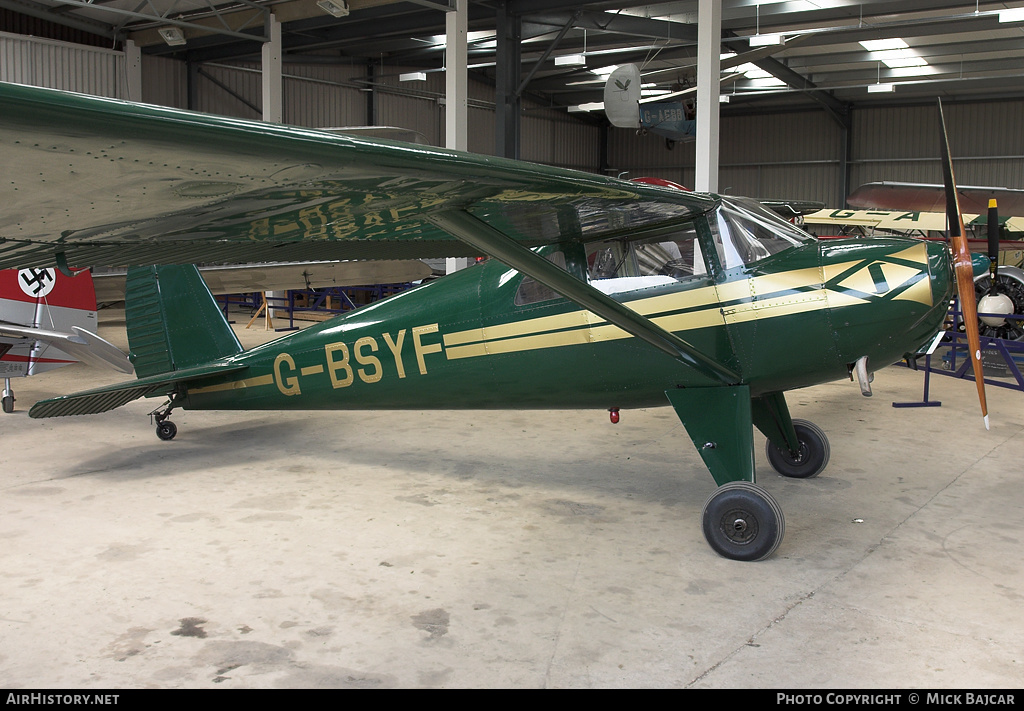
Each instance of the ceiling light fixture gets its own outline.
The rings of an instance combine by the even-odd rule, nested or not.
[[[890,83],[880,83],[880,72],[881,62],[876,62],[876,84],[867,86],[868,93],[873,93],[894,92],[894,85]]]
[[[1024,22],[1024,8],[1017,8],[1013,9],[1001,10],[998,15],[998,21],[1001,23],[1020,22]]]
[[[171,46],[182,46],[186,44],[186,40],[181,29],[174,27],[160,28],[158,32],[167,44]]]
[[[584,36],[583,49],[582,53],[556,56],[554,62],[556,66],[586,66],[587,42],[587,36],[586,29],[584,29]]]
[[[410,73],[403,73],[399,75],[399,80],[404,82],[405,81],[427,81],[427,76],[425,72],[412,72]]]
[[[317,0],[317,6],[327,13],[335,17],[344,17],[350,15],[350,10],[346,0]]]
[[[566,55],[556,56],[554,62],[556,66],[586,66],[586,57],[582,54],[572,54],[570,55]]]
[[[749,38],[749,43],[750,47],[757,47],[777,45],[783,44],[784,38],[782,34],[758,34]]]

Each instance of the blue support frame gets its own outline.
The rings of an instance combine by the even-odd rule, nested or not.
[[[934,373],[960,379],[973,380],[974,375],[969,354],[966,334],[960,331],[963,320],[958,300],[954,300],[949,313],[952,326],[936,350],[937,355],[942,349],[941,368],[932,367],[933,354],[926,357],[924,367],[925,374],[923,400],[919,402],[909,403],[892,403],[894,407],[909,407],[940,406],[941,402],[929,400],[930,374]],[[990,376],[982,376],[986,385],[1024,392],[1024,376],[1021,371],[1021,366],[1024,362],[1024,342],[985,336],[981,336],[980,341],[983,354],[994,351],[1000,355],[1009,372],[1008,378],[1013,378],[1013,383]],[[1007,318],[1024,319],[1024,315],[1013,314]],[[1001,314],[979,314],[979,316],[1004,316]]]

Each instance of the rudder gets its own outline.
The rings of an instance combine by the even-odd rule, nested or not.
[[[126,327],[132,361],[138,378],[189,368],[243,352],[242,347],[205,283],[194,265],[161,265],[129,268],[127,276],[126,293]]]

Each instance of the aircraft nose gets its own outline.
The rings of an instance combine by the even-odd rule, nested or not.
[[[928,241],[927,246],[928,268],[934,305],[948,304],[954,293],[954,276],[951,252],[944,242]]]

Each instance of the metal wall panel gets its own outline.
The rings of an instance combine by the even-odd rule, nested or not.
[[[365,74],[361,67],[329,65],[299,65],[287,64],[284,69],[284,123],[319,128],[365,125],[367,113],[368,92],[360,90],[352,80]]]
[[[186,65],[182,62],[167,58],[142,54],[142,102],[182,109],[188,109],[187,74]]]
[[[892,181],[940,183],[942,179],[940,156],[941,145],[937,105],[930,104],[925,106],[859,109],[853,115],[854,138],[851,166],[851,189],[867,182]],[[957,182],[962,185],[1024,187],[1024,101],[994,101],[962,104],[945,104],[943,108]]]
[[[838,160],[841,154],[841,129],[823,111],[732,116],[723,117],[721,123],[721,136],[720,159],[721,165],[748,165],[753,163],[810,162],[819,162],[823,160]]]
[[[199,75],[196,80],[196,104],[192,109],[203,112],[248,119],[262,119],[262,81],[259,64],[233,66],[206,64],[201,67]]]
[[[721,142],[719,173],[719,190],[723,193],[763,198],[793,198],[817,200],[830,204],[836,203],[839,190],[839,169],[842,146],[842,133],[839,127],[821,111],[770,115],[723,117],[720,130]],[[609,163],[615,170],[628,172],[631,177],[645,176],[662,177],[691,187],[695,174],[695,143],[675,143],[670,150],[664,138],[652,133],[638,135],[633,129],[611,129],[609,136]]]
[[[538,109],[528,106],[521,119],[521,158],[527,161],[591,172],[600,171],[600,132],[599,127],[583,123],[562,111],[544,108]]]
[[[376,90],[377,110],[377,123],[381,125],[394,126],[414,130],[424,135],[432,145],[443,146],[445,141],[445,129],[443,109],[440,104],[440,98],[445,92],[445,78],[442,72],[427,73],[427,81],[401,82],[396,75],[379,78]]]
[[[5,33],[0,33],[0,80],[37,86],[78,92],[113,98],[122,98],[126,95],[125,64],[123,53],[100,48]]]

